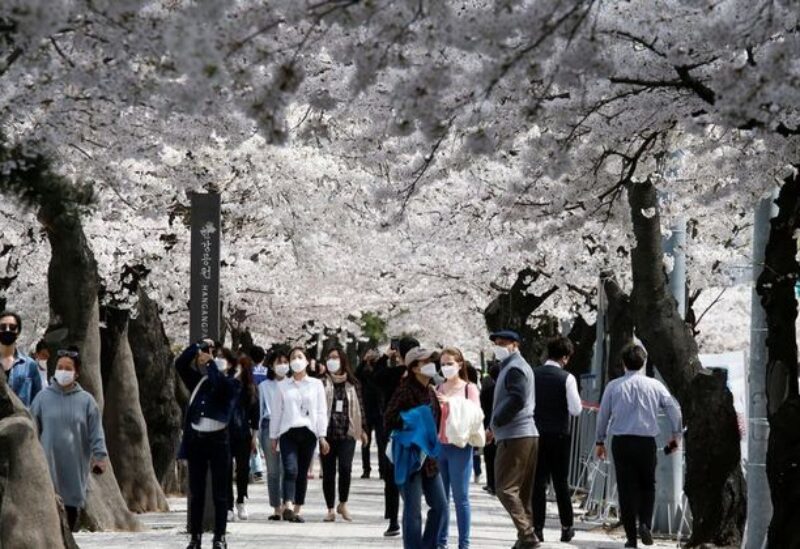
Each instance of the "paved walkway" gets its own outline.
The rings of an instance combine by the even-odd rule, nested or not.
[[[401,538],[384,538],[382,534],[386,527],[383,517],[383,484],[376,478],[361,480],[360,452],[357,453],[349,507],[354,518],[353,523],[346,523],[338,517],[335,523],[321,522],[325,512],[320,479],[310,480],[307,501],[302,513],[307,522],[303,524],[266,521],[271,509],[268,505],[266,489],[263,484],[251,484],[248,504],[249,520],[229,524],[228,538],[230,549],[291,549],[314,549],[319,547],[349,549],[364,547],[402,548]],[[185,523],[186,499],[170,499],[171,512],[142,515],[142,520],[151,530],[140,533],[80,533],[75,536],[81,549],[166,549],[183,548],[186,544]],[[479,484],[471,483],[472,531],[471,547],[475,549],[507,549],[513,545],[516,536],[511,522],[497,499],[482,491]],[[624,538],[620,532],[607,533],[600,527],[576,519],[577,536],[569,545],[558,542],[560,534],[555,505],[548,503],[548,517],[543,548],[565,548],[601,549],[620,548],[624,545]],[[451,511],[450,548],[457,548],[457,533],[455,513]],[[661,542],[653,546],[659,548],[676,547],[675,542]],[[203,545],[210,548],[210,535]]]

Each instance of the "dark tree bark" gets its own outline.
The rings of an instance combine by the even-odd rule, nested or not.
[[[81,352],[82,362],[80,384],[94,396],[102,413],[104,408],[104,403],[100,364],[100,342],[97,264],[85,236],[77,212],[64,209],[57,201],[43,205],[39,212],[39,218],[45,228],[51,247],[51,259],[48,271],[48,284],[50,307],[49,339],[61,345],[77,345]],[[110,530],[137,531],[143,527],[128,509],[118,486],[112,462],[103,475],[90,475],[87,505],[82,517],[83,525],[92,530]]]
[[[579,315],[575,320],[568,336],[575,346],[575,353],[566,368],[566,370],[574,375],[580,388],[581,376],[591,372],[592,360],[594,352],[594,345],[596,338],[596,326],[588,324],[583,317]]]
[[[532,283],[541,275],[535,271],[527,268],[521,271],[511,288],[500,293],[487,307],[484,312],[484,316],[488,330],[492,332],[504,329],[510,329],[518,332],[523,340],[519,350],[529,363],[534,366],[539,363],[543,349],[542,342],[543,338],[558,334],[557,322],[542,322],[534,329],[528,322],[531,316],[551,295],[557,291],[557,287],[552,287],[539,296],[526,292]]]
[[[608,307],[607,312],[608,353],[606,370],[604,374],[603,387],[610,381],[625,374],[621,358],[622,350],[633,341],[634,329],[633,315],[629,296],[622,290],[613,276],[609,275],[602,279]]]
[[[57,499],[42,446],[38,440],[37,429],[23,404],[9,388],[4,376],[0,375],[0,525],[0,547],[19,549],[60,548],[71,549],[76,547],[70,531],[62,531]]]
[[[800,428],[800,397],[798,393],[798,353],[795,324],[797,313],[797,301],[795,295],[795,285],[800,275],[800,265],[796,260],[797,248],[796,232],[800,227],[800,177],[795,175],[785,180],[777,199],[778,215],[772,219],[770,233],[765,252],[765,266],[757,282],[757,290],[767,317],[767,359],[766,387],[767,411],[770,428],[766,466],[773,507],[773,514],[768,533],[768,547],[776,549],[786,547],[800,547],[800,531],[797,527],[798,511],[800,507]]]
[[[140,405],[140,394],[128,332],[129,312],[124,310],[104,308],[105,328],[101,331],[103,363],[108,365],[105,392],[107,402],[103,416],[103,421],[110,458],[115,468],[120,489],[129,509],[136,513],[169,511],[166,499],[154,472],[147,429]]]
[[[176,376],[173,364],[174,358],[159,312],[158,304],[148,296],[141,286],[138,290],[138,305],[136,318],[131,318],[128,327],[128,335],[140,389],[139,398],[142,411],[146,423],[154,471],[159,482],[165,490],[170,483],[174,483],[176,456],[182,429],[182,411],[176,399]],[[174,489],[174,484],[168,488]]]
[[[727,546],[740,544],[746,516],[746,490],[742,472],[738,429],[731,393],[712,371],[702,368],[691,327],[678,314],[676,301],[670,293],[663,261],[661,227],[655,186],[649,181],[628,185],[628,197],[636,242],[632,255],[633,289],[631,303],[637,332],[648,349],[649,357],[681,405],[687,430],[685,439],[686,451],[686,474],[685,489],[693,515],[693,530],[689,545],[696,546],[705,543]]]

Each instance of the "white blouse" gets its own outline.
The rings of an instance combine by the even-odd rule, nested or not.
[[[302,380],[296,381],[293,377],[289,377],[277,383],[278,391],[275,399],[269,403],[271,408],[270,429],[270,438],[276,439],[292,428],[305,427],[312,431],[318,438],[327,436],[328,418],[325,393],[323,384],[320,380],[306,375]]]

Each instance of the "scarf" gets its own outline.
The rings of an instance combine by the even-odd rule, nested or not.
[[[341,374],[337,374],[329,373],[334,384],[338,384],[345,383],[347,380],[347,374],[345,373]]]

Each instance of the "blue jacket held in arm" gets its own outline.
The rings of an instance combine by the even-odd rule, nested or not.
[[[392,432],[392,460],[394,465],[395,481],[398,487],[402,486],[414,472],[419,471],[427,457],[438,458],[441,448],[438,438],[436,423],[429,405],[421,405],[414,408],[400,412],[403,423],[403,428]]]

